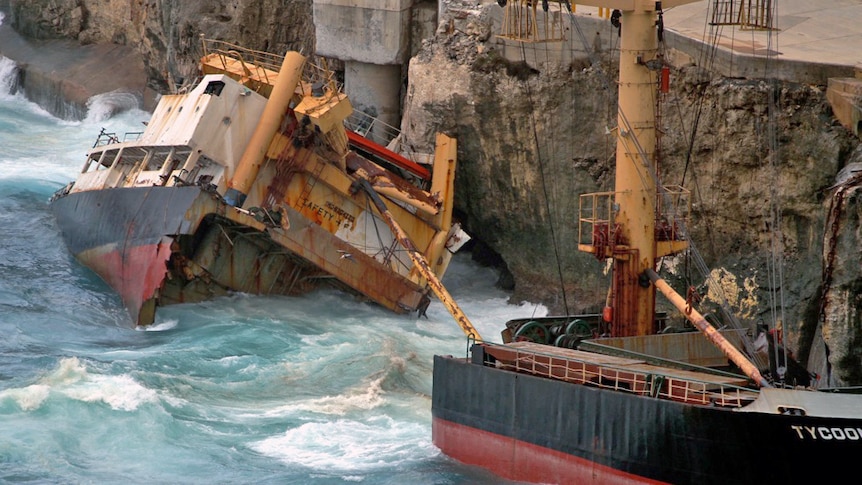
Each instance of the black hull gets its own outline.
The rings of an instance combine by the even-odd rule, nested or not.
[[[463,462],[482,466],[508,479],[556,483],[589,482],[600,483],[666,482],[671,483],[800,483],[844,481],[855,471],[848,458],[862,453],[862,419],[781,415],[693,405],[517,373],[438,355],[434,362],[432,410],[435,443],[445,453]],[[519,454],[529,457],[529,465]]]
[[[187,214],[198,198],[213,199],[196,186],[181,187],[150,187],[116,188],[77,192],[58,197],[52,201],[51,207],[69,250],[76,255],[88,250],[110,245],[145,246],[159,243],[163,236],[193,233],[200,219],[190,220]],[[209,208],[216,207],[213,201]]]

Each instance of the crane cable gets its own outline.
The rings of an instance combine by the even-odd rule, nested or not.
[[[534,145],[536,152],[536,156],[539,166],[539,171],[546,211],[548,213],[549,225],[556,264],[557,273],[559,280],[565,314],[569,314],[569,307],[556,233],[544,172],[544,166],[540,152],[539,140],[537,130],[537,122],[535,118],[535,110],[530,110],[530,118]],[[533,106],[533,96],[530,88],[528,79],[524,79],[522,84],[527,97],[528,106]],[[522,41],[520,44],[522,61],[526,64],[526,50]],[[547,48],[545,45],[545,54],[547,60]]]
[[[777,79],[771,78],[768,84],[768,127],[767,134],[770,166],[774,183],[770,184],[771,258],[768,265],[768,269],[770,285],[770,308],[772,316],[772,326],[774,342],[773,349],[773,358],[775,359],[777,376],[773,376],[780,381],[785,381],[788,358],[786,345],[779,345],[785,319],[784,309],[785,305],[783,263],[783,241],[781,237],[781,205],[778,191],[780,158],[777,136],[777,127],[776,112],[780,109],[778,96]],[[771,29],[767,35],[766,73],[770,72],[773,56],[778,47],[773,45],[773,41],[777,43],[777,38]],[[772,5],[770,15],[774,18],[776,5]],[[779,366],[779,362],[784,362],[784,366]],[[777,328],[779,324],[783,325],[781,329]]]

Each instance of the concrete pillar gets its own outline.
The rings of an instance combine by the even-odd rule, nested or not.
[[[391,126],[400,128],[400,105],[401,65],[379,65],[354,61],[345,61],[345,91],[355,108],[366,113]],[[374,130],[374,134],[379,134],[379,130]]]
[[[415,0],[314,0],[313,7],[317,55],[340,59],[345,62],[345,90],[355,108],[370,114],[395,127],[400,126],[401,65],[407,62],[410,56],[411,8]]]
[[[409,57],[411,8],[414,0],[313,0],[313,13],[316,36],[316,48],[319,55],[380,65],[403,64]]]

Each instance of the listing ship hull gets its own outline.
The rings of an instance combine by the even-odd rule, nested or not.
[[[329,284],[398,313],[423,312],[429,302],[430,282],[442,277],[456,249],[470,238],[452,221],[456,140],[438,134],[432,171],[347,128],[354,111],[330,72],[310,64],[296,52],[280,57],[204,40],[204,48],[217,47],[202,58],[203,80],[188,93],[163,96],[143,133],[120,135],[101,131],[78,178],[52,196],[51,207],[69,250],[118,292],[136,325],[153,324],[157,307],[177,303],[202,301],[231,292],[295,295]],[[377,121],[360,115],[358,125],[370,129]]]
[[[189,218],[192,207],[203,204],[213,206],[211,198],[198,187],[148,187],[144,188],[121,188],[79,192],[55,199],[51,207],[67,246],[71,252],[80,262],[94,271],[119,294],[134,321],[139,321],[141,311],[161,286],[168,273],[168,263],[171,253],[171,236],[193,234],[200,222]]]
[[[194,187],[153,187],[109,189],[72,193],[54,200],[51,206],[68,248],[81,263],[95,272],[119,294],[133,321],[143,325],[153,321],[155,308],[170,304],[199,302],[234,291],[256,294],[298,295],[326,285],[367,298],[397,313],[419,310],[428,304],[427,290],[401,276],[289,208],[281,217],[294,222],[286,229],[269,227],[255,219],[226,205],[217,195]]]
[[[465,463],[484,467],[507,479],[542,483],[810,483],[846,480],[847,466],[835,466],[836,461],[862,452],[862,419],[773,414],[710,406],[699,406],[572,383],[495,368],[459,358],[436,356],[434,363],[432,410],[433,442],[446,454]],[[793,402],[795,393],[812,391],[772,390],[775,402]],[[851,400],[858,396],[841,396]],[[828,398],[836,395],[820,393]]]

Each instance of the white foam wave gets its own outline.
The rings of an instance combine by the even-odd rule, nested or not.
[[[54,387],[66,387],[82,380],[86,378],[88,373],[84,365],[82,365],[77,357],[61,359],[59,363],[58,368],[40,379],[41,383]]]
[[[334,332],[324,332],[317,334],[312,334],[301,336],[301,341],[304,347],[317,346],[323,346],[328,348],[332,345],[334,337],[339,339],[340,335]],[[342,347],[350,344],[346,343],[340,343],[339,346]]]
[[[179,323],[179,319],[171,319],[156,323],[152,325],[144,326],[140,326],[136,327],[136,330],[150,332],[155,332],[166,331],[175,328]]]
[[[11,95],[16,86],[18,77],[18,66],[14,61],[3,56],[0,56],[0,97],[3,97]]]
[[[286,431],[283,435],[270,437],[251,445],[252,449],[286,463],[304,466],[323,471],[345,474],[344,479],[357,480],[362,479],[356,473],[368,472],[380,468],[390,468],[412,462],[421,461],[438,454],[428,438],[428,429],[417,423],[398,422],[386,416],[379,416],[366,422],[347,420],[308,423]]]
[[[48,184],[55,190],[69,182],[79,173],[80,169],[79,165],[62,165],[56,160],[49,160],[44,157],[29,159],[17,159],[13,161],[7,160],[0,153],[0,163],[4,164],[3,169],[0,173],[0,180],[33,180],[37,173],[40,178],[39,180]]]
[[[138,408],[141,404],[158,401],[158,397],[155,391],[145,388],[128,375],[118,376],[93,376],[87,381],[83,382],[79,385],[64,392],[68,397],[85,402],[103,402],[109,405],[114,410],[132,411]]]
[[[23,411],[31,411],[39,408],[44,401],[49,395],[50,387],[45,385],[32,385],[24,388],[16,389],[10,389],[0,392],[0,402],[9,399],[14,400]]]
[[[93,96],[87,101],[87,114],[84,120],[85,124],[97,123],[110,118],[119,113],[139,108],[139,99],[134,95],[129,93],[118,91],[113,91]]]
[[[57,393],[72,399],[88,403],[103,402],[115,410],[132,411],[142,404],[159,400],[156,392],[141,385],[128,375],[111,376],[107,375],[90,374],[77,357],[61,359],[58,368],[39,379],[37,384],[18,389],[10,389],[0,393],[0,399],[9,398],[15,400],[22,409],[29,411],[38,408],[51,393]]]
[[[367,411],[377,408],[385,403],[382,386],[385,376],[371,381],[368,385],[351,389],[340,395],[323,397],[280,406],[266,413],[267,416],[278,416],[293,415],[304,412],[320,414],[342,416],[355,411]]]

